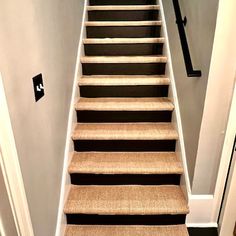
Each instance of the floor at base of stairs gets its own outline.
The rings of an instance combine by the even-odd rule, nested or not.
[[[189,235],[192,236],[218,236],[217,228],[188,228]]]

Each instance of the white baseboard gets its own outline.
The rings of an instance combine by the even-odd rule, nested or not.
[[[189,195],[189,202],[190,214],[188,215],[186,220],[187,224],[192,224],[196,225],[196,224],[200,225],[211,224],[216,224],[216,222],[213,222],[212,214],[214,205],[214,196],[212,195]]]
[[[70,107],[69,114],[67,129],[66,142],[65,146],[64,159],[62,178],[61,184],[60,199],[58,213],[57,221],[56,230],[55,236],[59,236],[64,235],[66,223],[66,220],[63,212],[65,201],[67,197],[69,188],[68,187],[68,173],[67,171],[71,156],[70,153],[71,135],[73,127],[74,108],[75,100],[77,96],[78,86],[78,76],[80,68],[80,58],[83,52],[82,48],[83,44],[83,39],[85,32],[85,23],[87,15],[87,10],[88,0],[84,0],[84,7],[82,19],[82,23],[80,35],[80,38],[78,46],[76,63],[74,77],[72,92]]]

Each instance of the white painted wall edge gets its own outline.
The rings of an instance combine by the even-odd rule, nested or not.
[[[33,229],[31,219],[29,211],[27,199],[24,186],[23,179],[19,162],[15,141],[13,132],[5,93],[2,78],[0,73],[0,137],[0,149],[2,158],[0,158],[0,163],[10,203],[18,235],[21,236],[34,236]]]
[[[167,28],[164,11],[162,0],[159,0],[160,10],[162,20],[163,30],[164,36],[166,40],[165,43],[168,60],[169,71],[169,75],[170,77],[172,90],[175,108],[176,119],[177,121],[177,126],[179,137],[180,148],[182,161],[184,169],[184,176],[186,187],[186,188],[188,195],[191,194],[191,189],[189,176],[188,171],[186,155],[185,148],[183,133],[182,123],[181,118],[179,105],[177,91],[174,76],[173,69],[172,60],[169,43],[169,39],[168,35]]]
[[[232,98],[231,108],[228,121],[224,143],[223,149],[221,157],[221,161],[219,169],[218,174],[214,196],[215,196],[214,201],[214,205],[213,209],[212,216],[213,221],[217,221],[221,204],[226,180],[230,162],[230,158],[232,153],[232,148],[233,148],[236,131],[236,121],[235,123],[236,117],[236,85],[235,83],[234,89],[233,100]],[[235,80],[236,78],[236,72],[235,74]]]
[[[80,59],[82,52],[83,41],[83,37],[85,30],[86,13],[87,11],[88,0],[84,0],[84,6],[82,19],[82,23],[80,35],[80,38],[78,46],[76,64],[75,68],[73,85],[72,92],[70,107],[68,120],[67,129],[66,140],[64,156],[64,160],[62,177],[61,186],[60,197],[58,213],[57,221],[56,230],[55,236],[60,236],[65,234],[61,233],[65,230],[65,225],[63,225],[63,218],[64,210],[63,212],[65,202],[68,194],[66,188],[66,179],[70,153],[70,145],[71,135],[73,127],[73,119],[74,107],[76,96],[76,92],[78,85],[78,77],[79,71]]]
[[[189,201],[190,213],[187,217],[187,227],[217,227],[218,225],[217,221],[222,200],[222,196],[224,191],[226,177],[227,175],[233,145],[236,132],[236,125],[235,121],[236,117],[236,85],[235,85],[233,98],[231,106],[231,109],[228,122],[224,144],[223,149],[221,160],[220,169],[219,167],[218,177],[215,190],[214,195],[189,195]]]

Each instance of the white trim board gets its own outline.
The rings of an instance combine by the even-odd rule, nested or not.
[[[71,100],[68,120],[67,129],[66,140],[64,156],[64,160],[62,177],[61,184],[60,198],[59,205],[57,221],[56,230],[55,236],[59,236],[64,235],[66,223],[66,221],[63,210],[64,208],[65,201],[66,201],[69,189],[69,177],[67,169],[71,158],[70,152],[71,138],[71,133],[72,133],[75,109],[74,108],[75,101],[78,96],[77,97],[78,87],[78,76],[82,71],[80,67],[80,59],[84,52],[82,47],[83,45],[83,39],[85,35],[85,22],[87,18],[87,10],[88,0],[84,0],[84,6],[82,19],[82,23],[80,35],[80,38],[78,46],[76,64],[75,68],[73,84]]]
[[[201,223],[203,224],[199,223],[186,223],[186,226],[189,228],[217,228],[218,226],[218,224],[216,223]]]
[[[0,137],[0,148],[1,154],[0,163],[10,203],[18,235],[21,236],[33,236],[34,234],[30,215],[27,200],[21,171],[19,163],[17,151],[13,132],[8,108],[2,78],[0,73]]]
[[[219,169],[217,181],[215,191],[214,207],[213,216],[213,220],[217,220],[223,196],[224,191],[225,183],[227,176],[230,162],[230,158],[232,153],[232,149],[234,144],[234,140],[236,132],[236,121],[235,123],[236,115],[236,84],[235,82],[234,88],[234,92],[231,107],[230,113],[228,121],[224,143],[223,149],[221,157],[221,161]],[[236,72],[235,74],[235,79],[236,77]]]

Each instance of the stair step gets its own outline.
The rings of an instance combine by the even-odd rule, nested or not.
[[[85,21],[85,26],[96,27],[113,26],[111,27],[116,26],[160,26],[162,25],[162,21],[87,21],[86,23]]]
[[[79,85],[82,86],[131,86],[152,85],[169,85],[170,83],[170,79],[166,77],[162,76],[147,76],[139,75],[135,76],[129,75],[122,75],[118,76],[110,75],[98,75],[96,76],[84,76],[79,79]]]
[[[65,236],[90,236],[94,235],[99,236],[112,236],[110,235],[117,236],[152,236],[156,235],[161,236],[187,236],[189,235],[187,229],[185,225],[180,225],[158,226],[142,226],[138,225],[130,226],[112,226],[98,225],[100,226],[92,225],[68,225],[66,228],[66,232]]]
[[[80,110],[107,111],[167,111],[173,111],[174,107],[173,103],[167,98],[113,98],[80,98],[76,104],[75,106],[76,110]]]
[[[156,0],[117,0],[119,1],[115,0],[90,0],[90,5],[152,5],[156,4]]]
[[[83,40],[84,44],[149,44],[160,43],[164,43],[165,41],[165,39],[161,37],[159,38],[88,38]]]
[[[77,123],[74,131],[72,135],[72,140],[174,140],[178,139],[178,134],[174,127],[171,123],[91,123]]]
[[[108,64],[116,63],[114,64],[121,63],[165,63],[167,62],[167,58],[168,57],[156,55],[158,56],[85,56],[81,57],[81,63],[110,63]]]
[[[82,173],[105,174],[183,174],[183,168],[179,159],[174,152],[128,152],[130,153],[122,152],[74,152],[73,155],[72,160],[69,166],[69,174],[78,173]]]
[[[125,10],[129,11],[130,10],[159,10],[160,8],[160,6],[158,5],[128,5],[107,5],[105,6],[88,6],[87,9],[89,11],[96,11],[100,10],[104,11],[105,10],[110,11],[123,10],[121,11]]]
[[[186,200],[180,187],[172,185],[152,186],[106,186],[108,185],[100,186],[78,186],[72,185],[64,209],[65,214],[87,214],[110,215],[170,215],[187,214],[189,211]]]

